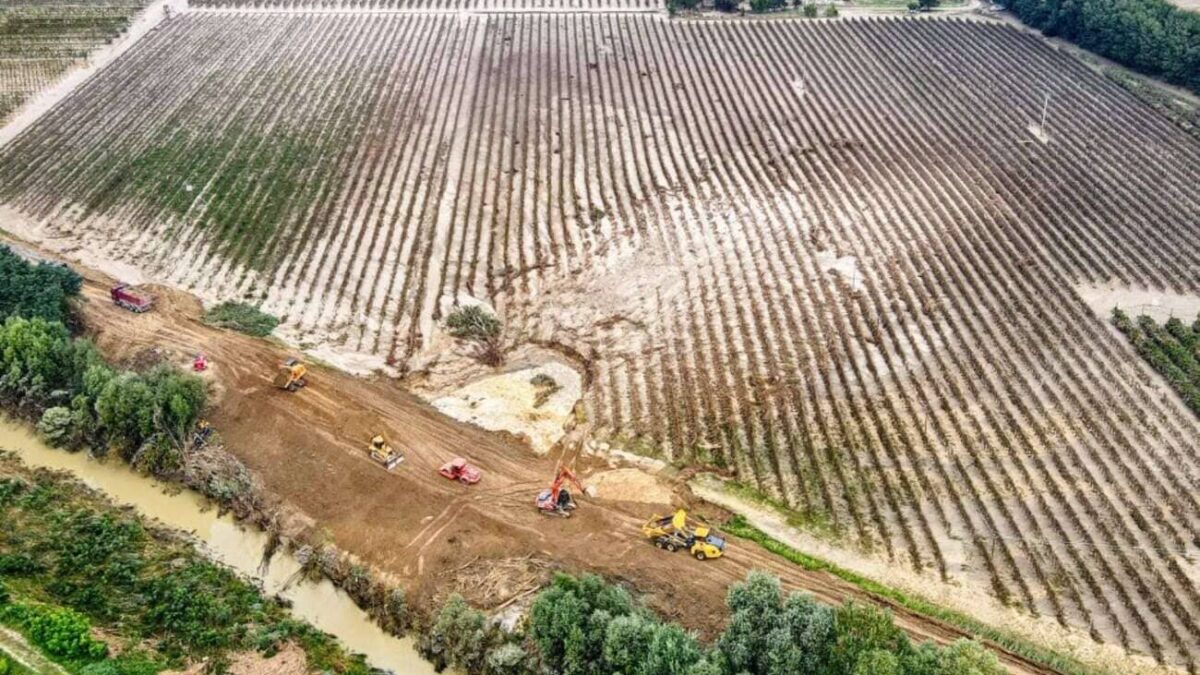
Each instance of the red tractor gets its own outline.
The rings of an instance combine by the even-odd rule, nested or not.
[[[112,299],[115,304],[128,310],[137,313],[143,313],[152,309],[154,302],[154,298],[147,294],[140,292],[135,288],[127,284],[120,284],[110,289],[110,294]]]
[[[460,456],[443,465],[439,470],[439,473],[446,478],[452,480],[457,480],[465,484],[470,485],[478,483],[482,475],[480,470],[467,462],[468,461]]]

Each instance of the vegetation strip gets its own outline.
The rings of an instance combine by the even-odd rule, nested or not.
[[[0,530],[0,622],[21,632],[48,657],[78,675],[138,675],[200,662],[225,663],[235,652],[256,651],[269,656],[289,642],[302,646],[312,670],[363,675],[371,672],[360,656],[350,656],[330,637],[289,616],[282,605],[262,597],[254,587],[230,571],[204,558],[191,543],[168,531],[157,530],[132,513],[112,505],[91,490],[62,475],[27,468],[11,455],[0,456],[0,511],[5,525]],[[96,629],[103,630],[104,642],[94,638]]]
[[[734,515],[722,528],[729,533],[754,542],[774,553],[809,570],[827,572],[868,592],[894,602],[908,609],[949,623],[981,639],[989,641],[1032,661],[1042,664],[1066,675],[1100,675],[1100,671],[1088,667],[1071,658],[1043,648],[1009,632],[993,628],[964,614],[943,607],[879,583],[862,575],[829,562],[806,554],[775,539],[753,526],[742,515]]]

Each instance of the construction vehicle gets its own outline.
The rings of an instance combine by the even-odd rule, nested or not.
[[[561,464],[550,488],[540,492],[536,500],[536,506],[542,514],[563,517],[570,517],[571,513],[577,506],[569,490],[564,487],[564,483],[568,482],[581,492],[586,491],[572,470]]]
[[[110,289],[110,296],[115,304],[130,311],[137,313],[143,313],[153,308],[154,298],[128,284],[119,284]]]
[[[293,392],[307,385],[306,377],[307,371],[306,366],[296,358],[290,358],[282,364],[281,364],[272,383],[277,387],[288,391]]]
[[[404,456],[393,448],[381,433],[372,438],[369,451],[370,457],[385,468],[386,470],[391,471],[405,460]]]
[[[725,540],[711,533],[710,528],[704,524],[695,525],[688,519],[686,510],[680,509],[670,516],[654,516],[642,526],[642,533],[659,548],[672,552],[682,549],[688,550],[691,555],[701,561],[722,556],[725,548]]]
[[[465,484],[470,485],[478,483],[481,478],[481,471],[473,465],[469,464],[465,458],[457,457],[442,466],[439,470],[439,474],[451,480],[457,480]]]

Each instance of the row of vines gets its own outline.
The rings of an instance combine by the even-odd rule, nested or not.
[[[331,345],[404,368],[428,348],[448,300],[468,295],[490,301],[503,316],[505,344],[560,345],[590,364],[586,419],[596,433],[675,461],[729,466],[747,483],[828,525],[845,540],[941,578],[986,589],[1001,600],[1169,662],[1193,666],[1200,649],[1200,594],[1183,565],[1200,531],[1198,421],[1152,395],[1135,356],[1071,290],[1083,281],[1200,292],[1200,146],[1112,83],[1031,36],[1001,25],[959,20],[708,22],[624,13],[462,16],[433,13],[259,13],[210,10],[172,20],[0,152],[0,199],[95,255],[124,260],[212,300],[243,299],[282,319],[281,333],[299,343]],[[1049,143],[1028,132],[1050,94]]]
[[[83,62],[91,52],[113,40],[125,30],[132,16],[146,4],[146,0],[84,0],[58,1],[17,0],[0,5],[0,122],[4,121],[31,96],[51,84],[70,68]]]

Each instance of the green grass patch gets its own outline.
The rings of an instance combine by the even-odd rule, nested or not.
[[[992,642],[1026,658],[1049,667],[1065,675],[1100,675],[1104,672],[1089,667],[1072,658],[1037,645],[1011,632],[989,626],[969,616],[887,586],[847,569],[804,553],[771,537],[751,524],[742,515],[734,515],[722,528],[725,532],[754,542],[766,549],[808,570],[827,572],[868,592],[892,601],[912,611],[941,620],[957,627],[977,638]]]
[[[279,319],[258,309],[251,305],[240,302],[229,301],[220,304],[207,311],[203,318],[204,322],[210,325],[234,330],[257,337],[267,337],[279,325]]]

